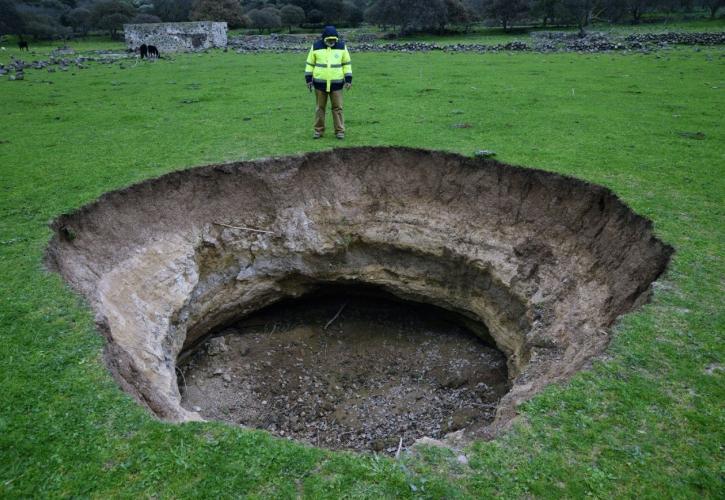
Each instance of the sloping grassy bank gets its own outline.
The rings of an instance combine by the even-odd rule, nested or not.
[[[374,456],[327,452],[216,423],[172,425],[156,422],[118,389],[100,360],[102,342],[85,305],[40,264],[52,217],[88,202],[104,192],[173,170],[206,163],[292,153],[340,146],[332,137],[311,141],[313,102],[302,81],[302,55],[181,54],[172,61],[104,66],[53,74],[30,70],[23,82],[0,81],[0,270],[0,337],[0,496],[286,496],[518,496],[719,496],[722,489],[723,402],[723,240],[725,51],[687,48],[646,55],[506,54],[354,54],[355,86],[345,99],[348,133],[345,145],[408,145],[470,154],[479,149],[496,150],[500,160],[574,175],[612,188],[636,211],[653,219],[659,236],[678,249],[668,273],[657,286],[652,303],[621,321],[607,357],[565,386],[553,387],[526,405],[516,428],[493,443],[478,443],[468,450],[469,465],[462,465],[449,452],[433,449],[402,463]]]

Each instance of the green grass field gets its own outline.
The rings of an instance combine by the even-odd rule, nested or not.
[[[467,450],[469,465],[460,465],[451,452],[434,448],[399,462],[374,455],[328,452],[217,423],[164,424],[151,417],[117,387],[101,362],[102,338],[95,332],[90,309],[54,275],[44,272],[41,261],[50,233],[45,224],[57,215],[88,203],[104,192],[174,170],[209,163],[294,153],[340,146],[332,137],[311,141],[313,102],[302,81],[304,55],[243,55],[215,52],[147,63],[103,66],[60,73],[29,70],[23,82],[0,81],[0,270],[0,336],[0,497],[323,497],[583,497],[721,497],[723,489],[725,370],[723,335],[725,146],[725,49],[680,48],[649,54],[353,54],[355,82],[345,101],[348,135],[344,145],[402,145],[470,153],[481,148],[495,150],[502,161],[564,173],[608,186],[637,212],[653,219],[658,235],[677,249],[669,271],[657,285],[651,304],[621,319],[607,356],[563,386],[553,386],[524,406],[516,427],[495,441],[477,443]]]

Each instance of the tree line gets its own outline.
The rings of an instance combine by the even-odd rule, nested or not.
[[[226,21],[230,28],[254,28],[261,32],[286,28],[291,32],[294,27],[333,24],[343,27],[355,27],[363,21],[403,33],[420,31],[441,32],[452,27],[467,27],[482,21],[499,24],[506,30],[516,23],[547,25],[575,25],[582,29],[592,22],[638,23],[651,13],[671,15],[705,8],[713,19],[725,4],[725,0],[0,0],[0,34],[28,35],[40,39],[61,38],[87,34],[91,31],[105,31],[115,38],[126,23],[172,22],[202,20]]]

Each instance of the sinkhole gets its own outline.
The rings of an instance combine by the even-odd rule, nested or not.
[[[650,221],[634,213],[608,189],[566,176],[447,153],[405,148],[353,148],[203,167],[170,173],[111,193],[54,221],[45,262],[88,300],[105,341],[104,360],[121,387],[162,420],[175,421],[214,419],[268,430],[275,434],[334,449],[390,451],[424,436],[449,439],[491,438],[509,425],[519,405],[553,382],[565,381],[606,348],[615,319],[646,302],[653,282],[664,272],[673,249],[655,237]]]

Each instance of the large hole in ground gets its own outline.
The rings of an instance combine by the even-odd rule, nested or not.
[[[469,329],[470,320],[435,306],[399,300],[394,296],[374,288],[326,286],[302,298],[282,301],[221,329],[210,339],[182,353],[178,364],[182,406],[207,418],[268,430],[274,434],[333,449],[371,450],[392,453],[424,436],[439,438],[464,428],[482,428],[493,421],[497,404],[509,387],[505,355]]]
[[[646,302],[651,284],[665,269],[673,249],[654,237],[650,221],[634,213],[608,189],[559,175],[446,153],[400,148],[353,148],[297,156],[203,167],[176,172],[104,195],[99,200],[53,221],[54,236],[48,247],[47,263],[87,298],[95,312],[99,329],[106,336],[105,360],[121,386],[156,415],[172,422],[216,417],[199,404],[183,405],[178,374],[186,369],[178,360],[231,324],[271,313],[267,306],[306,296],[330,285],[375,287],[398,299],[440,309],[505,355],[509,391],[500,398],[492,422],[486,406],[455,437],[493,437],[510,423],[519,405],[551,382],[565,381],[606,348],[615,319]],[[451,430],[451,414],[424,432],[439,436]],[[370,334],[350,341],[371,345],[380,328],[369,318]],[[319,445],[346,447],[373,446],[373,438],[363,440]],[[268,414],[259,416],[256,425],[285,430]],[[318,372],[324,365],[316,364],[302,369],[333,381],[337,374]],[[285,336],[279,320],[279,342],[293,342],[294,327]],[[413,360],[402,357],[398,367],[418,368]],[[316,395],[302,395],[302,404],[314,407]],[[259,385],[238,371],[238,384]],[[451,401],[447,400],[429,413],[442,412]],[[238,337],[249,339],[260,332],[250,331]],[[435,336],[444,346],[446,337],[442,331]],[[317,309],[323,317],[331,312],[320,305]],[[389,436],[375,446],[389,447]],[[310,329],[323,319],[308,320]],[[289,409],[275,415],[288,418]],[[391,430],[400,438],[402,427]],[[408,356],[423,356],[414,349]]]

